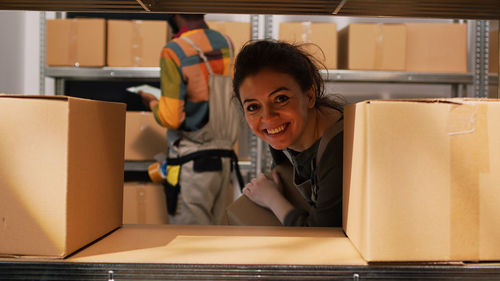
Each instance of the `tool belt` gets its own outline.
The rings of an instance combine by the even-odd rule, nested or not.
[[[163,182],[167,203],[167,212],[171,215],[175,214],[177,207],[178,195],[180,192],[180,184],[179,180],[180,176],[180,167],[184,164],[190,161],[194,161],[193,166],[193,170],[197,172],[218,171],[222,169],[222,165],[221,158],[231,158],[231,172],[233,168],[236,173],[237,179],[241,190],[243,187],[243,180],[239,166],[237,156],[233,150],[223,149],[210,149],[208,150],[201,150],[179,157],[171,158],[167,158],[167,177]]]

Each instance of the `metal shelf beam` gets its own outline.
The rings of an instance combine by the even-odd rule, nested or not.
[[[376,16],[442,18],[457,19],[500,19],[500,1],[496,0],[369,0],[240,0],[179,0],[175,1],[167,0],[86,0],[76,1],[72,0],[0,0],[0,10],[31,10],[54,11],[96,11],[160,13],[221,13],[244,14],[278,14],[301,15],[330,15],[353,16]]]
[[[435,84],[473,84],[473,73],[420,73],[392,71],[370,71],[348,70],[323,70],[321,73],[323,78],[328,82],[391,83],[412,83]],[[121,79],[159,79],[160,72],[159,67],[111,67],[95,68],[73,67],[46,67],[45,74],[48,77],[72,80],[98,80]],[[493,85],[498,84],[498,75],[489,75],[489,83]]]

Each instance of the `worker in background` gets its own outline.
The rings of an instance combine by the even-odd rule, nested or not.
[[[204,15],[196,14],[168,14],[168,22],[175,34],[174,39],[163,48],[160,61],[161,77],[161,97],[159,101],[152,95],[144,92],[140,93],[143,101],[152,111],[158,123],[167,128],[168,156],[164,170],[166,177],[164,181],[168,212],[171,224],[220,224],[228,201],[227,195],[231,194],[231,164],[237,164],[236,157],[232,149],[238,135],[238,123],[237,110],[232,102],[232,78],[233,48],[230,39],[217,31],[209,29],[204,19]]]
[[[246,121],[254,133],[270,146],[274,162],[278,165],[283,161],[290,161],[293,166],[293,175],[278,175],[274,169],[271,179],[261,174],[245,186],[243,193],[254,202],[271,210],[285,226],[342,226],[342,178],[343,152],[343,97],[325,96],[324,83],[314,59],[300,47],[288,43],[264,40],[254,42],[243,47],[236,60],[233,83],[234,91],[243,108]],[[310,205],[310,210],[300,209],[292,205],[284,195],[281,180],[283,176],[293,177],[294,183]]]

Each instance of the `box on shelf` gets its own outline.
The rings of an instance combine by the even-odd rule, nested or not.
[[[500,102],[496,100],[464,99],[384,100],[366,101],[345,107],[343,227],[346,233],[365,259],[370,262],[401,261],[475,261],[500,260],[500,172],[500,130],[497,126],[500,122]]]
[[[152,112],[137,112],[127,111],[126,116],[125,143],[125,160],[137,161],[154,160],[156,155],[160,153],[167,155],[166,129],[157,123]]]
[[[406,26],[402,24],[361,23],[353,23],[339,31],[339,68],[343,69],[358,70],[385,70],[404,71],[406,68]]]
[[[0,215],[2,219],[0,230],[0,255],[39,256],[62,258],[83,247],[120,226],[122,222],[122,206],[124,154],[125,104],[90,100],[59,96],[45,96],[0,95],[0,130],[2,134],[0,141]]]
[[[168,224],[169,218],[167,211],[163,184],[143,182],[125,182],[124,186],[123,203],[123,224]]]
[[[467,72],[467,28],[466,24],[447,23],[407,23],[407,57],[406,61],[407,65],[407,71],[412,72],[434,72],[457,73],[463,73]]]
[[[308,46],[306,49],[317,59],[324,64],[327,69],[337,69],[337,27],[335,23],[323,22],[284,22],[280,24],[279,31],[279,39],[293,43],[313,43],[318,46]]]
[[[162,49],[166,44],[167,40],[170,36],[166,21],[150,20],[108,20],[107,24],[108,30],[107,39],[107,65],[111,67],[159,67],[160,57]]]
[[[105,65],[106,45],[106,25],[104,19],[53,19],[46,21],[46,64],[50,66],[82,66],[97,67]]]
[[[207,21],[209,28],[218,31],[223,34],[227,35],[233,43],[235,52],[235,57],[241,49],[243,45],[247,42],[251,40],[251,27],[250,23],[246,22],[239,22],[217,21]]]
[[[492,73],[498,73],[499,69],[499,38],[499,31],[498,29],[494,29],[490,31],[489,36],[489,72]]]

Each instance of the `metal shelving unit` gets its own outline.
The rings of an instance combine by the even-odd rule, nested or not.
[[[390,71],[374,71],[352,70],[339,70],[326,70],[320,71],[326,82],[351,82],[396,83],[411,83],[434,84],[473,84],[474,73],[424,73],[412,72]],[[159,67],[109,67],[95,68],[73,67],[45,67],[45,74],[46,76],[58,79],[83,80],[95,80],[128,79],[133,78],[140,79],[159,79]],[[489,75],[489,83],[497,84],[498,75]]]
[[[432,280],[452,279],[457,280],[498,280],[500,275],[500,264],[370,264],[366,266],[337,266],[271,265],[159,264],[80,263],[59,261],[38,262],[8,261],[0,261],[0,280],[31,280],[35,279],[54,280],[155,280],[163,279],[184,280],[328,280],[336,279],[349,280],[380,280],[384,279],[399,280],[405,279]],[[424,17],[462,19],[500,19],[500,1],[496,0],[365,0],[236,0],[232,1],[212,0],[181,0],[177,1],[157,0],[106,0],[84,1],[62,0],[43,1],[23,0],[0,0],[0,9],[7,10],[73,11],[162,12],[179,12],[271,14],[370,16]],[[484,95],[485,88],[479,84],[489,82],[498,84],[498,76],[485,75],[488,66],[484,64],[484,49],[485,37],[480,37],[476,51],[482,58],[474,68],[474,73],[460,74],[435,74],[423,73],[348,71],[338,70],[328,71],[327,81],[342,82],[420,83],[463,85],[473,84],[479,95]],[[113,79],[131,79],[135,77],[157,79],[158,69],[133,69],[101,68],[97,69],[53,68],[44,68],[45,75],[61,80],[98,78]],[[485,36],[487,28],[483,24],[478,31]],[[131,165],[130,169],[137,169]]]

